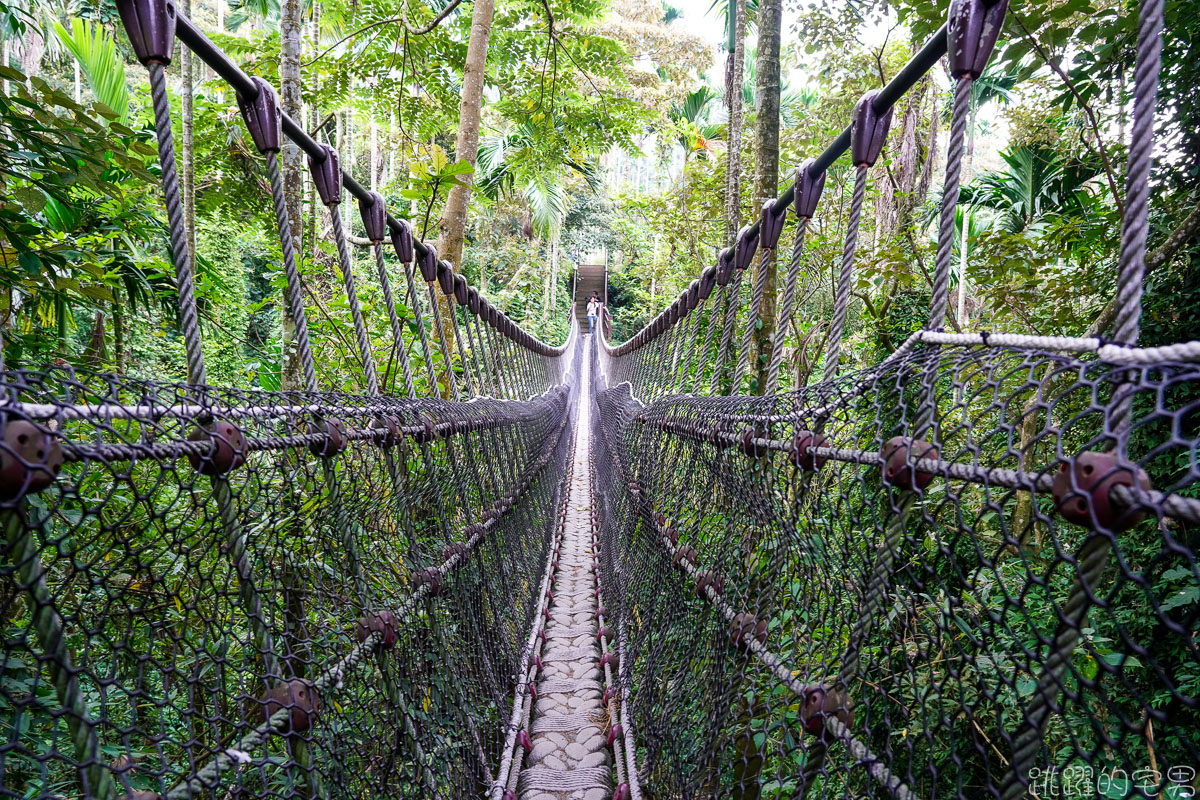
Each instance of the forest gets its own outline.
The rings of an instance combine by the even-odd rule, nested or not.
[[[0,0],[0,367],[9,401],[0,417],[0,618],[7,636],[0,664],[0,797],[170,798],[460,796],[534,797],[538,747],[541,670],[560,562],[588,574],[587,622],[561,626],[595,644],[596,739],[613,753],[617,798],[658,797],[803,798],[815,784],[827,795],[1003,797],[1059,795],[1065,771],[1039,792],[1032,768],[1110,770],[1103,797],[1190,797],[1200,784],[1166,769],[1200,760],[1200,537],[1196,359],[1138,362],[1151,348],[1200,341],[1200,2],[1165,0],[1150,159],[1136,156],[1140,19],[1158,0],[1009,0],[996,48],[979,76],[954,74],[945,55],[897,98],[878,158],[832,161],[817,214],[785,213],[768,235],[773,203],[870,103],[862,98],[902,78],[947,23],[950,0],[178,0],[179,25],[229,58],[227,68],[177,42],[169,64],[143,58],[127,34],[130,0]],[[321,164],[289,134],[275,155],[246,126],[247,100],[226,77],[237,71],[276,91],[286,120],[387,208],[347,195],[331,203]],[[582,267],[602,269],[605,335],[584,339],[575,325]],[[1130,229],[1147,222],[1136,333],[1121,334]],[[1114,463],[1124,489],[1090,483],[1110,517],[1068,510],[1075,472]],[[995,332],[1056,337],[1071,347],[988,343]],[[980,340],[918,347],[914,335],[976,333]],[[1155,778],[1144,786],[1111,775],[1147,759]],[[1136,195],[1136,163],[1152,165]]]
[[[681,9],[648,0],[477,5],[251,0],[196,0],[179,7],[246,70],[280,87],[284,110],[342,152],[346,170],[375,190],[510,317],[551,343],[565,338],[575,264],[606,258],[616,340],[633,333],[693,280],[765,200],[790,182],[794,168],[839,133],[859,95],[886,82],[942,20],[943,4],[894,0],[719,4],[687,12],[723,37],[698,35],[681,24]],[[183,376],[163,207],[153,201],[157,177],[147,80],[128,47],[112,3],[7,2],[0,9],[4,59],[3,104],[2,319],[6,363],[16,366],[62,361],[146,377]],[[1130,3],[1102,0],[1014,2],[998,52],[973,90],[949,322],[955,329],[1025,330],[1067,335],[1107,329],[1122,203],[1120,183],[1130,111],[1127,77],[1135,35]],[[270,389],[288,385],[286,316],[277,301],[282,280],[263,163],[241,123],[233,90],[185,49],[167,71],[178,135],[184,202],[213,384]],[[927,298],[951,91],[943,69],[906,97],[866,199],[847,360],[860,366],[895,348],[918,323]],[[1158,125],[1147,341],[1186,340],[1199,332],[1193,315],[1198,133],[1194,3],[1170,2]],[[301,156],[285,148],[281,158],[308,311],[328,382],[355,389],[353,340],[337,284],[333,238]],[[852,182],[849,166],[830,170],[826,209],[809,230],[809,280],[785,339],[787,385],[804,385],[819,361]],[[358,213],[341,204],[357,270],[372,269]],[[768,338],[778,288],[772,277],[762,318]],[[386,336],[376,331],[381,372],[387,363]],[[363,299],[368,309],[380,299],[367,279]],[[466,76],[483,76],[468,98]]]

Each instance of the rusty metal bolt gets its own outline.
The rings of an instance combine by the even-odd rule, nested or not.
[[[616,739],[623,735],[623,728],[619,723],[611,726],[606,737],[606,742],[609,747],[611,747]]]
[[[320,713],[321,703],[319,695],[311,682],[304,679],[294,678],[275,686],[260,699],[260,706],[264,714],[263,721],[268,720],[282,709],[291,709],[290,718],[281,732],[285,735],[307,731]]]
[[[826,720],[836,717],[846,726],[852,725],[852,699],[846,694],[832,687],[817,685],[810,685],[803,688],[804,699],[800,712],[803,727],[809,733],[823,740],[827,733]]]
[[[713,570],[707,570],[698,573],[695,579],[695,592],[698,597],[704,600],[708,600],[708,596],[706,590],[711,587],[717,595],[722,595],[725,588],[724,579],[720,574]]]
[[[422,417],[417,423],[420,429],[412,434],[413,440],[419,444],[426,444],[436,441],[438,437],[437,433],[436,426],[433,420],[427,417]]]
[[[402,442],[402,435],[398,418],[392,415],[385,415],[372,420],[369,426],[371,430],[384,430],[384,434],[376,439],[378,445],[385,448],[395,447]]]
[[[348,446],[344,426],[339,420],[329,419],[327,420],[318,420],[312,425],[311,433],[323,434],[323,438],[309,444],[309,449],[312,454],[319,457],[332,457],[342,452]]]
[[[755,441],[759,436],[759,432],[753,427],[749,427],[743,433],[738,442],[739,449],[747,456],[751,458],[759,458],[767,455],[768,449]]]
[[[826,457],[819,457],[810,452],[813,448],[828,448],[831,444],[829,437],[806,430],[798,430],[794,432],[791,448],[791,453],[794,464],[802,470],[813,471],[820,470],[829,459]]]
[[[413,577],[413,590],[416,591],[425,585],[429,585],[428,597],[436,597],[442,592],[442,583],[441,574],[436,568],[430,567],[416,572]]]
[[[1118,485],[1137,488],[1147,491],[1151,489],[1149,477],[1141,468],[1122,461],[1113,453],[1088,451],[1061,463],[1052,483],[1052,493],[1057,510],[1066,520],[1082,526],[1118,533],[1135,525],[1145,517],[1141,510],[1129,510],[1111,500],[1111,490]]]
[[[893,437],[884,444],[881,453],[883,459],[882,474],[885,483],[899,488],[922,490],[927,487],[934,477],[933,473],[914,470],[915,462],[922,459],[935,460],[939,458],[939,452],[936,446],[928,442],[904,437]]]
[[[760,644],[765,644],[767,633],[767,622],[757,620],[755,616],[748,612],[741,612],[734,617],[730,624],[729,629],[730,642],[737,649],[744,651],[749,649],[747,643],[743,640],[749,635]]]
[[[54,482],[61,471],[64,459],[58,439],[32,422],[20,419],[12,420],[0,416],[4,421],[3,439],[0,445],[0,499],[8,501],[42,491]]]
[[[377,633],[381,634],[378,646],[385,650],[391,650],[397,641],[398,628],[395,618],[391,612],[383,610],[369,612],[358,620],[356,624],[356,637],[360,643],[364,642],[371,633]]]

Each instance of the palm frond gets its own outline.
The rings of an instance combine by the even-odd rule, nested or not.
[[[75,17],[70,20],[72,29],[69,33],[60,22],[55,22],[55,30],[59,40],[78,62],[96,99],[115,113],[118,122],[125,124],[128,115],[129,97],[123,60],[118,55],[115,42],[105,29],[86,20]]]

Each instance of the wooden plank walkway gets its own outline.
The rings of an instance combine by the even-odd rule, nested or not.
[[[607,727],[602,702],[603,679],[598,642],[596,579],[592,569],[593,560],[589,440],[590,420],[590,359],[584,358],[579,386],[575,448],[562,546],[552,583],[553,593],[541,656],[544,667],[537,682],[537,701],[533,710],[530,731],[533,748],[526,757],[518,786],[520,800],[605,800],[612,794],[612,754],[606,742]]]

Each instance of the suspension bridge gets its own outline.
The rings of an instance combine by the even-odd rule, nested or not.
[[[1178,598],[1197,585],[1199,342],[1141,348],[1138,340],[1162,0],[1142,0],[1114,335],[1109,339],[943,330],[969,93],[1001,31],[1005,0],[954,0],[948,21],[889,84],[861,98],[847,127],[663,313],[624,343],[582,334],[576,317],[563,345],[541,343],[502,313],[339,166],[339,156],[282,113],[273,87],[244,73],[167,0],[118,0],[121,19],[150,81],[189,380],[178,386],[57,366],[4,372],[0,457],[4,626],[0,795],[17,798],[469,797],[547,799],[890,797],[1192,797],[1200,786],[1200,669],[1195,614]],[[164,71],[178,45],[189,49],[235,90],[250,137],[265,159],[303,387],[290,392],[242,392],[208,384],[185,235]],[[840,374],[863,198],[898,101],[945,57],[956,85],[929,314],[922,328],[870,370]],[[826,171],[848,152],[855,179],[821,382],[781,394],[782,335],[764,365],[753,364],[751,340],[766,287],[754,259],[785,252],[778,331],[797,313],[798,287],[811,278],[804,245],[808,223],[819,216]],[[323,392],[313,357],[278,159],[287,140],[303,150],[331,222],[367,393]],[[364,319],[338,206],[357,201],[382,290],[385,319]],[[367,342],[375,325],[394,336],[400,391],[384,393]],[[762,369],[765,394],[741,395],[750,373]]]

